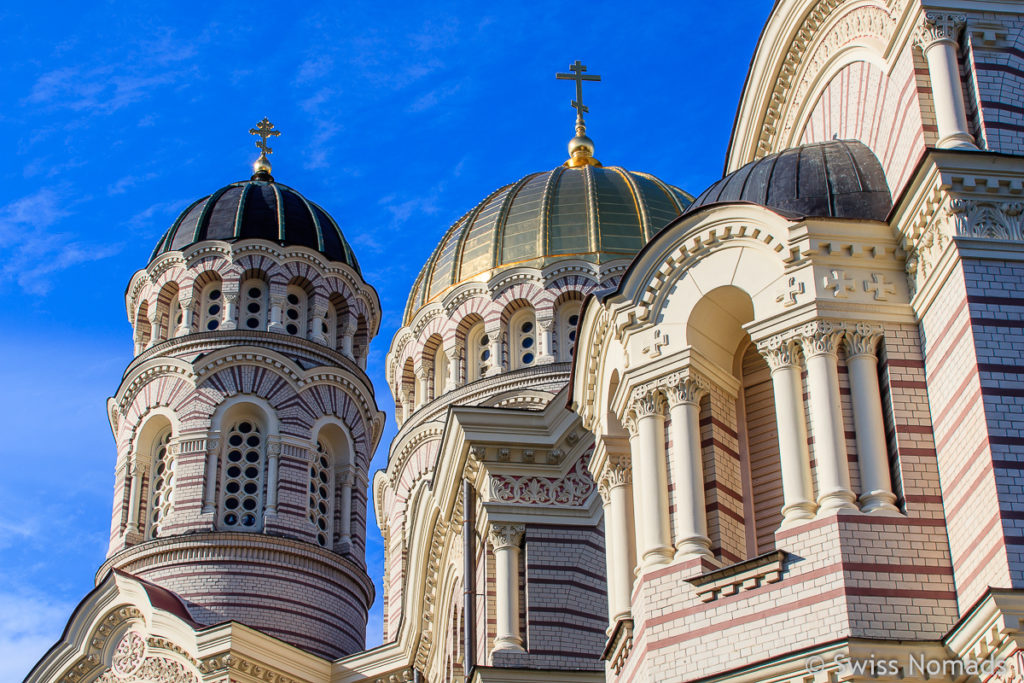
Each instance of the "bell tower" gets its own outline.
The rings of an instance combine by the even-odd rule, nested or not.
[[[380,323],[377,292],[363,280],[357,261],[336,222],[325,210],[272,177],[267,139],[279,134],[266,118],[253,129],[261,153],[250,180],[229,184],[188,207],[160,240],[148,264],[131,278],[126,295],[127,312],[134,329],[135,355],[107,408],[118,451],[109,552],[98,578],[115,568],[172,591],[183,599],[194,621],[205,625],[233,619],[319,656],[334,658],[364,648],[366,617],[374,595],[364,560],[368,467],[384,422],[365,371],[368,346]]]

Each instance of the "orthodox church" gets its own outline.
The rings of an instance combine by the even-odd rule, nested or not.
[[[250,180],[228,184],[185,209],[125,291],[136,353],[107,409],[117,451],[108,557],[60,639],[29,674],[29,682],[266,683],[596,681],[824,682],[881,679],[1020,681],[1024,649],[1024,410],[1024,6],[1007,0],[778,0],[751,59],[721,179],[695,196],[643,171],[602,164],[585,128],[582,86],[597,77],[575,62],[577,128],[565,164],[512,180],[485,197],[446,230],[416,279],[385,366],[400,425],[383,471],[367,471],[385,422],[364,367],[381,315],[378,297],[333,217],[300,192],[276,181],[263,153]],[[370,495],[387,548],[383,596],[375,596],[363,555]],[[365,650],[366,613],[375,598],[384,601],[384,645]],[[255,128],[262,150],[277,131],[266,119]]]

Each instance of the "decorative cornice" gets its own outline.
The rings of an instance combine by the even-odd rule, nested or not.
[[[564,506],[578,507],[585,504],[595,487],[587,469],[590,456],[590,450],[581,456],[570,470],[563,477],[521,476],[490,474],[490,501],[523,505]]]

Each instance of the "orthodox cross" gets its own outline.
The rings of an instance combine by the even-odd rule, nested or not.
[[[269,121],[267,117],[264,117],[255,128],[250,129],[249,133],[261,137],[260,141],[255,143],[261,151],[263,157],[273,152],[272,148],[267,145],[267,137],[275,137],[280,135],[280,131],[274,129],[274,125]]]
[[[576,83],[576,99],[571,102],[571,106],[577,110],[577,129],[581,128],[585,130],[583,114],[590,111],[583,103],[582,92],[582,85],[583,81],[601,81],[600,75],[585,75],[587,68],[577,59],[569,68],[572,73],[556,73],[556,78],[563,80],[574,80]],[[579,130],[577,134],[583,134]]]

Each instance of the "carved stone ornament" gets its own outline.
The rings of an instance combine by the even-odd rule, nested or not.
[[[853,329],[848,331],[845,337],[848,359],[861,355],[875,356],[878,343],[883,335],[883,328],[879,325],[861,322],[855,325]]]
[[[956,43],[960,31],[966,23],[966,15],[944,12],[926,12],[917,30],[915,41],[922,49],[926,50],[935,43],[946,41]]]
[[[112,658],[111,669],[115,675],[121,678],[126,678],[134,674],[141,666],[145,657],[146,651],[145,639],[136,631],[130,629],[121,639],[117,645]]]
[[[1019,240],[1024,239],[1024,202],[980,202],[972,200],[952,199],[947,214],[953,218],[958,236]]]
[[[783,335],[776,335],[757,343],[758,350],[765,359],[772,371],[787,367],[794,367],[799,365],[799,345],[795,340]]]
[[[585,503],[594,489],[594,483],[587,471],[589,453],[578,460],[565,476],[559,477],[492,475],[490,479],[490,495],[492,500],[498,502],[531,505],[562,505],[579,506]]]
[[[634,413],[637,419],[642,419],[659,413],[659,397],[657,393],[654,389],[647,387],[640,387],[635,392],[630,403],[629,409]]]
[[[849,294],[855,291],[854,279],[846,276],[845,271],[840,269],[832,269],[822,279],[822,285],[826,290],[831,291],[834,298],[845,299],[849,297]]]
[[[776,303],[781,303],[785,307],[790,307],[798,304],[798,296],[805,294],[805,286],[803,282],[798,281],[796,277],[788,277],[782,285],[777,289],[776,298]]]
[[[121,673],[113,666],[96,679],[97,683],[198,683],[199,679],[191,667],[182,662],[164,657],[150,656],[139,660],[138,665],[129,673]]]
[[[488,533],[488,538],[494,549],[497,550],[512,547],[518,547],[521,543],[525,530],[525,524],[509,523],[500,523],[496,524],[491,524]]]
[[[670,407],[685,403],[697,404],[702,396],[708,392],[707,382],[697,377],[688,375],[670,378],[669,383],[665,388],[666,397]]]
[[[818,319],[807,324],[801,329],[802,343],[805,356],[812,356],[825,354],[834,355],[838,344],[844,335],[844,325],[840,323],[835,323]]]

